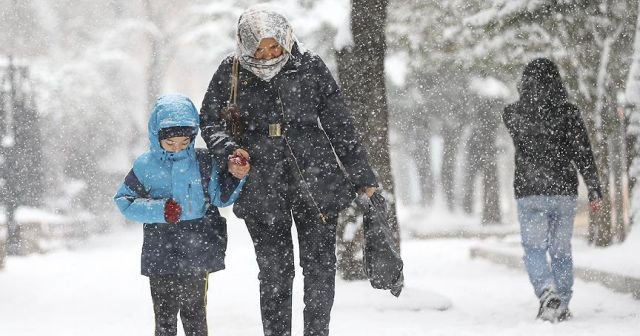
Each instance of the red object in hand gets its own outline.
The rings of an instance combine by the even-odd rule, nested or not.
[[[181,206],[175,200],[171,199],[169,199],[165,204],[164,211],[164,215],[165,219],[168,223],[173,224],[177,223],[180,219],[180,218],[182,211]]]
[[[247,163],[247,162],[246,158],[240,155],[230,155],[229,157],[229,161],[233,163],[241,166],[245,166]]]

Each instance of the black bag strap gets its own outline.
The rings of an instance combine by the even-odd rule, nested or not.
[[[208,150],[204,148],[196,148],[196,154],[197,160],[199,164],[199,168],[201,177],[201,183],[204,191],[205,207],[208,208],[211,201],[208,188],[211,177],[212,163],[212,158]]]
[[[237,104],[237,100],[239,80],[239,58],[234,56],[232,65],[232,69],[230,77],[230,96],[228,102],[228,104],[232,104],[236,105]]]

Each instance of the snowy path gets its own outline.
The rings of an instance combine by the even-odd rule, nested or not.
[[[577,281],[572,306],[575,317],[571,322],[553,325],[534,320],[537,304],[524,273],[467,257],[472,240],[438,240],[433,241],[407,241],[403,243],[403,255],[406,265],[405,275],[407,287],[398,301],[386,292],[369,289],[366,282],[347,283],[339,280],[331,327],[333,336],[377,335],[381,336],[426,335],[564,335],[640,335],[640,301],[633,300],[630,295],[616,294],[599,285]],[[141,242],[141,227],[133,227],[119,232],[95,238],[74,250],[54,252],[46,255],[9,258],[5,269],[0,272],[0,335],[23,336],[152,335],[153,321],[147,280],[139,272],[139,250]],[[257,273],[251,244],[243,224],[237,221],[230,221],[230,238],[226,270],[211,275],[209,295],[209,322],[211,335],[261,335],[257,291]],[[301,335],[301,283],[298,269],[294,302],[294,335]],[[439,311],[432,308],[446,303],[446,299],[430,291],[435,291],[449,298],[454,305],[448,310]]]

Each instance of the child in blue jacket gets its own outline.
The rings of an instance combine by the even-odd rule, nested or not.
[[[119,209],[127,219],[143,223],[142,274],[149,277],[155,316],[155,336],[177,335],[177,316],[179,312],[186,336],[207,336],[206,305],[206,292],[209,273],[224,269],[224,260],[227,240],[225,219],[218,213],[218,208],[230,205],[237,199],[249,170],[249,163],[239,162],[232,158],[225,169],[220,169],[208,153],[195,149],[194,144],[199,127],[199,115],[193,103],[188,97],[178,94],[161,96],[154,106],[148,125],[148,135],[150,142],[150,150],[138,157],[114,198]]]

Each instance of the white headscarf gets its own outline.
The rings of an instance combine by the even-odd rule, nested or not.
[[[272,9],[264,5],[257,5],[249,8],[240,16],[238,23],[237,36],[238,46],[237,55],[242,66],[263,80],[268,81],[275,77],[290,58],[292,48],[296,40],[291,27],[286,17]],[[268,60],[255,59],[254,55],[259,45],[260,41],[265,38],[274,38],[280,45],[283,49],[283,54],[279,57]]]

